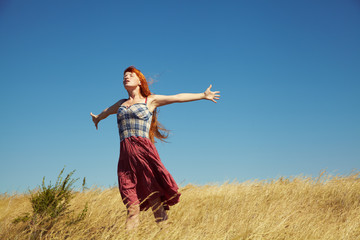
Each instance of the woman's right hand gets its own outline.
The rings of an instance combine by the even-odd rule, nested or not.
[[[99,116],[98,115],[94,115],[91,111],[90,115],[92,116],[92,119],[94,123],[97,130],[98,130],[98,124],[100,120]]]

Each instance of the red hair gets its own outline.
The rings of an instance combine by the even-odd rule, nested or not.
[[[168,130],[164,128],[164,126],[157,121],[157,107],[153,112],[152,120],[150,129],[149,133],[149,137],[152,142],[155,143],[155,138],[157,138],[162,141],[166,141],[165,140],[168,136],[169,131]],[[127,72],[135,73],[138,77],[139,78],[141,83],[140,86],[140,93],[143,97],[147,97],[151,95],[152,94],[149,89],[147,80],[140,70],[136,69],[134,66],[130,66],[124,70],[124,74]]]

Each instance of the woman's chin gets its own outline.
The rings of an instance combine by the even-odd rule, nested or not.
[[[124,84],[124,88],[127,90],[132,90],[136,88],[138,86],[134,86],[129,84]]]

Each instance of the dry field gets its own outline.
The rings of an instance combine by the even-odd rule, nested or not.
[[[221,185],[212,185],[200,186],[188,185],[180,189],[182,196],[179,204],[170,208],[168,224],[161,227],[154,223],[151,211],[143,212],[141,216],[141,226],[133,232],[126,232],[124,226],[126,211],[117,188],[101,190],[96,188],[76,193],[70,204],[76,213],[80,211],[88,201],[88,211],[84,220],[70,226],[63,220],[57,221],[47,233],[37,239],[168,239],[207,239],[332,239],[336,240],[343,239],[355,240],[360,238],[360,182],[359,173],[355,173],[348,176],[331,176],[323,174],[316,178],[302,177],[264,181],[255,181],[240,183],[228,183]],[[31,208],[28,195],[0,195],[0,239],[30,239],[31,233],[35,226],[29,227],[29,223],[12,223],[13,219],[25,212],[31,212]]]

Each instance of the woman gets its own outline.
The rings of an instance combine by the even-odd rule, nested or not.
[[[118,180],[120,193],[128,213],[126,223],[126,228],[131,229],[139,225],[139,214],[141,210],[146,210],[151,207],[157,223],[167,220],[166,210],[171,206],[179,202],[180,195],[177,184],[161,162],[157,151],[154,144],[154,137],[163,140],[167,138],[166,131],[157,121],[157,107],[173,103],[194,101],[204,99],[210,100],[216,103],[220,96],[218,91],[212,93],[211,84],[204,93],[183,93],[169,96],[161,95],[155,95],[150,92],[146,79],[142,73],[134,67],[130,65],[124,72],[123,84],[128,93],[128,98],[120,100],[108,108],[98,115],[90,113],[97,130],[99,122],[112,114],[117,114],[117,118],[120,138],[120,155],[118,165]]]

